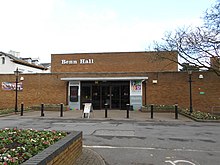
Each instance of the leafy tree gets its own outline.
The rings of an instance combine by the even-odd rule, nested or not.
[[[203,17],[204,23],[202,26],[193,28],[194,27],[184,27],[177,29],[173,32],[167,32],[162,39],[162,42],[154,42],[154,49],[157,51],[178,51],[179,55],[179,59],[173,60],[176,58],[171,58],[158,54],[156,55],[160,58],[165,58],[175,62],[183,66],[187,63],[192,66],[196,68],[204,69],[208,70],[213,71],[220,77],[220,2],[217,1],[211,8],[206,10]],[[185,63],[178,62],[182,61]]]

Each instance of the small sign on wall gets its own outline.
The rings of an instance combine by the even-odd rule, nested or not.
[[[142,95],[142,81],[140,80],[131,80],[130,84],[131,82],[130,86],[131,84],[130,88],[131,90],[130,91],[131,93],[129,94],[134,95]]]
[[[11,91],[12,90],[16,90],[16,83],[10,82],[2,82],[2,90],[6,90]],[[18,91],[22,91],[23,90],[23,86],[22,82],[18,82],[17,85],[17,89]]]
[[[204,90],[201,89],[203,88],[198,88],[199,92],[200,95],[204,95],[205,94]]]

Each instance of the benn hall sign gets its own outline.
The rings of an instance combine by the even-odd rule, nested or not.
[[[74,64],[72,65],[77,64],[93,64],[94,63],[94,59],[80,59],[78,60],[61,60],[61,64],[64,65],[66,65],[71,64],[69,65]]]

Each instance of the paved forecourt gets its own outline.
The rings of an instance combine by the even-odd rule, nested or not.
[[[176,123],[173,125],[177,126],[181,123],[196,123],[180,114],[177,120],[174,113],[155,113],[153,119],[151,119],[151,114],[138,111],[130,111],[128,119],[126,110],[109,110],[107,118],[105,118],[105,110],[96,110],[91,113],[89,119],[84,119],[81,110],[77,110],[73,111],[66,111],[63,113],[63,117],[60,117],[60,112],[49,111],[45,111],[42,117],[40,111],[33,111],[27,112],[21,117],[20,113],[14,114],[0,118],[0,122],[1,128],[10,127],[41,129],[68,130],[67,131],[75,130],[83,132],[84,142],[83,155],[78,159],[76,164],[88,164],[86,165],[95,164],[99,165],[105,164],[105,160],[109,164],[113,164],[117,163],[122,164],[135,164],[135,162],[151,162],[155,161],[154,154],[146,156],[146,152],[160,152],[162,156],[167,149],[150,147],[145,144],[153,144],[155,138],[151,138],[157,129],[162,129],[158,132],[163,132],[162,125],[169,123]],[[170,159],[166,158],[163,162],[167,164],[178,163],[176,159]],[[157,125],[152,126],[153,122]],[[163,158],[159,156],[158,160]],[[123,154],[123,156],[119,155]]]
[[[106,117],[105,110],[94,110],[94,111],[90,113],[89,119],[102,120],[109,120],[128,120],[147,121],[145,120],[152,121],[191,121],[191,119],[179,114],[177,119],[175,119],[175,112],[163,113],[156,112],[153,114],[153,118],[151,118],[151,114],[149,112],[133,111],[129,111],[129,116],[127,115],[127,111],[125,110],[108,110],[107,113],[107,119]],[[44,111],[44,116],[41,116],[41,114],[40,110],[38,111],[32,111],[26,112],[20,117],[27,118],[36,118],[40,117],[42,118],[46,118],[75,119],[79,119],[84,118],[83,111],[81,110],[74,110],[64,111],[62,117],[60,117],[61,115],[60,111]],[[11,114],[11,117],[19,117],[21,113],[16,113],[18,114]],[[87,117],[87,116],[88,115],[84,116]]]

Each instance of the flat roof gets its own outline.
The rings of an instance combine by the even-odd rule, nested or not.
[[[97,54],[95,55],[111,54],[111,55],[118,54],[123,54],[127,55],[125,54],[140,53],[145,53],[147,54],[158,53],[158,51],[131,51],[126,52],[125,50],[125,52],[121,51],[114,51],[110,52],[84,52],[68,53],[57,53],[57,54],[55,53],[51,54],[52,56],[57,55],[86,55],[84,54],[88,55],[92,54],[91,55]],[[178,53],[178,51],[174,50],[170,51],[159,51],[161,53],[169,53],[167,52],[172,53]]]

